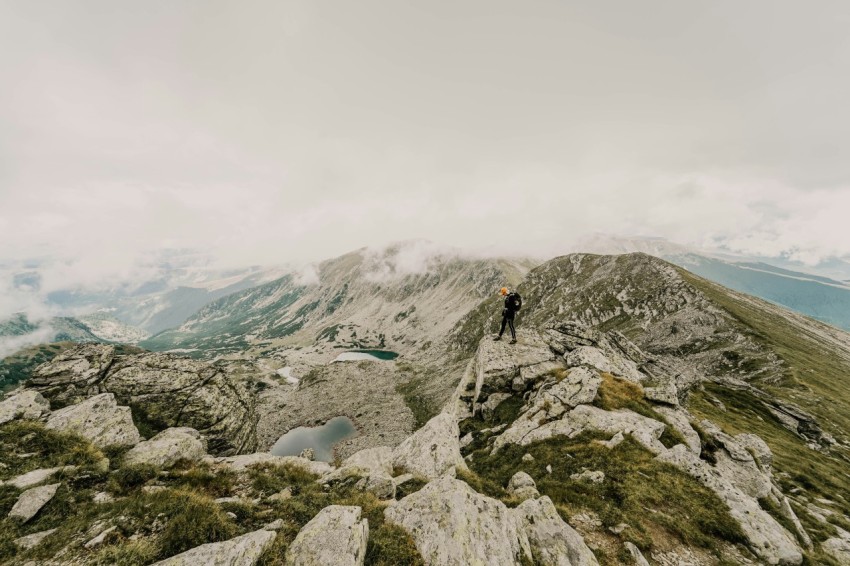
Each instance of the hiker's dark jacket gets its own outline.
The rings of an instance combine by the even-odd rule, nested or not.
[[[517,294],[511,291],[505,298],[504,305],[503,316],[510,319],[514,319],[515,315],[517,311],[515,298]]]

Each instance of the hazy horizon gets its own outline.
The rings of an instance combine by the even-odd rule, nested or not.
[[[637,3],[391,2],[155,1],[137,4],[101,0],[0,2],[0,66],[6,87],[0,91],[0,213],[1,315],[30,300],[14,292],[13,274],[36,262],[50,271],[51,286],[83,287],[151,277],[163,255],[188,249],[212,267],[305,264],[357,249],[417,238],[482,254],[551,256],[568,251],[594,234],[663,238],[683,245],[744,255],[797,261],[809,266],[850,256],[850,164],[845,155],[850,143],[849,11],[841,2],[715,2],[702,6],[663,1]]]

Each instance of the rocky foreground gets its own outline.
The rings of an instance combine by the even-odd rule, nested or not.
[[[527,333],[516,347],[484,339],[450,403],[423,427],[397,442],[357,451],[336,466],[300,457],[277,457],[267,453],[234,454],[247,445],[251,405],[244,387],[226,379],[227,370],[205,370],[187,359],[166,368],[161,354],[121,361],[111,359],[103,346],[83,346],[38,369],[31,386],[0,402],[0,432],[3,444],[0,555],[9,564],[247,564],[338,565],[387,564],[471,565],[717,564],[721,563],[797,565],[813,550],[813,542],[772,474],[772,452],[755,434],[729,434],[710,421],[697,418],[682,406],[676,378],[651,362],[650,357],[619,333],[604,333],[574,324],[562,324],[539,334]],[[840,564],[850,563],[850,533],[834,525],[836,535],[821,543],[817,554]],[[170,426],[144,440],[128,402],[175,424],[198,423],[198,427]],[[151,382],[141,374],[157,371],[173,396],[149,394],[129,384]],[[671,501],[649,497],[662,481]],[[644,507],[632,510],[632,499],[645,491]]]

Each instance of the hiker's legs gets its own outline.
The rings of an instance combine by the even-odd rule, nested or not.
[[[512,337],[513,340],[516,341],[516,333],[515,329],[514,320],[513,318],[508,319],[508,320]],[[504,323],[503,325],[503,330],[504,328]]]
[[[508,322],[508,318],[504,315],[501,322],[501,326],[500,331],[498,336],[501,338],[505,330],[506,324]],[[513,323],[511,320],[511,329],[513,329]]]

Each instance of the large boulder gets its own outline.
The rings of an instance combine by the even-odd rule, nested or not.
[[[359,451],[343,461],[340,467],[323,476],[322,483],[326,485],[331,485],[341,483],[350,483],[363,490],[372,493],[380,499],[391,499],[395,497],[396,484],[392,478],[393,466],[393,450],[388,447],[376,447]]]
[[[361,508],[356,506],[347,506],[331,505],[323,509],[301,529],[287,551],[286,558],[286,566],[363,566],[369,534],[368,522],[365,518],[361,519]]]
[[[588,547],[579,533],[561,519],[550,497],[544,496],[536,499],[528,499],[512,511],[518,517],[520,526],[528,538],[535,564],[542,566],[597,566],[598,562],[594,554]]]
[[[773,565],[798,565],[802,563],[803,555],[793,536],[780,525],[772,516],[762,509],[757,500],[735,485],[735,479],[726,475],[729,468],[716,468],[702,460],[685,446],[680,444],[658,456],[657,460],[675,465],[688,473],[719,496],[729,508],[731,516],[739,522],[754,552],[767,563]]]
[[[506,489],[510,495],[518,499],[523,500],[531,499],[539,497],[540,495],[536,487],[535,481],[526,473],[521,471],[514,474],[509,481]]]
[[[149,464],[159,468],[167,468],[172,466],[180,460],[199,461],[206,455],[206,445],[199,432],[194,429],[186,427],[166,429],[147,441],[141,442],[128,451],[124,458],[124,464]]]
[[[605,352],[592,346],[580,346],[564,356],[567,365],[571,367],[586,366],[592,367],[600,371],[638,383],[645,379],[644,375],[640,372],[635,362],[621,355],[615,355],[612,351]]]
[[[295,456],[277,456],[267,452],[262,452],[243,455],[213,458],[208,459],[214,464],[227,467],[236,472],[242,472],[253,466],[266,464],[275,465],[290,465],[319,476],[329,473],[334,469],[330,464],[320,461],[315,461]]]
[[[34,517],[55,495],[60,485],[59,483],[32,488],[25,491],[21,494],[9,513],[8,517],[19,521],[25,523]]]
[[[522,342],[515,344],[508,344],[504,341],[496,341],[485,339],[480,342],[474,361],[473,370],[475,377],[475,384],[472,402],[485,401],[490,394],[496,392],[510,392],[514,386],[514,379],[521,376],[521,368],[533,368],[537,370],[549,371],[559,365],[555,355],[544,341],[536,334],[531,331],[524,333]],[[526,377],[530,379],[541,374],[540,371],[526,372]]]
[[[0,402],[0,425],[18,418],[31,419],[36,419],[49,411],[49,402],[39,392],[32,390],[25,390]]]
[[[47,428],[81,435],[99,447],[104,447],[112,445],[121,446],[133,446],[142,439],[132,419],[131,410],[127,407],[118,405],[114,395],[110,393],[103,393],[87,399],[78,404],[63,408],[52,413],[45,424]]]
[[[520,529],[516,517],[502,502],[477,493],[462,481],[447,476],[429,483],[422,489],[389,506],[384,512],[386,520],[402,527],[411,535],[426,564],[444,566],[515,566],[522,556],[530,559],[531,553],[527,537]]]
[[[31,379],[32,386],[50,399],[62,403],[76,403],[83,399],[107,392],[114,394],[121,404],[132,406],[149,421],[160,427],[191,427],[201,432],[208,440],[210,450],[216,454],[226,455],[250,452],[257,448],[255,407],[256,395],[246,386],[247,378],[261,372],[250,362],[226,361],[212,363],[161,353],[147,353],[131,355],[118,355],[112,345],[86,344],[65,351],[52,360],[36,368]]]
[[[466,465],[460,452],[459,429],[456,419],[450,413],[441,413],[433,418],[394,449],[393,454],[393,465],[405,468],[409,472],[430,479],[439,477],[451,468],[466,469]]]
[[[151,566],[197,566],[201,565],[218,566],[252,566],[256,564],[262,554],[273,542],[277,535],[275,531],[265,530],[259,530],[222,542],[205,544],[156,563]]]
[[[824,541],[821,545],[823,551],[834,559],[838,563],[843,566],[850,566],[850,533],[836,526],[837,536],[832,537]]]

